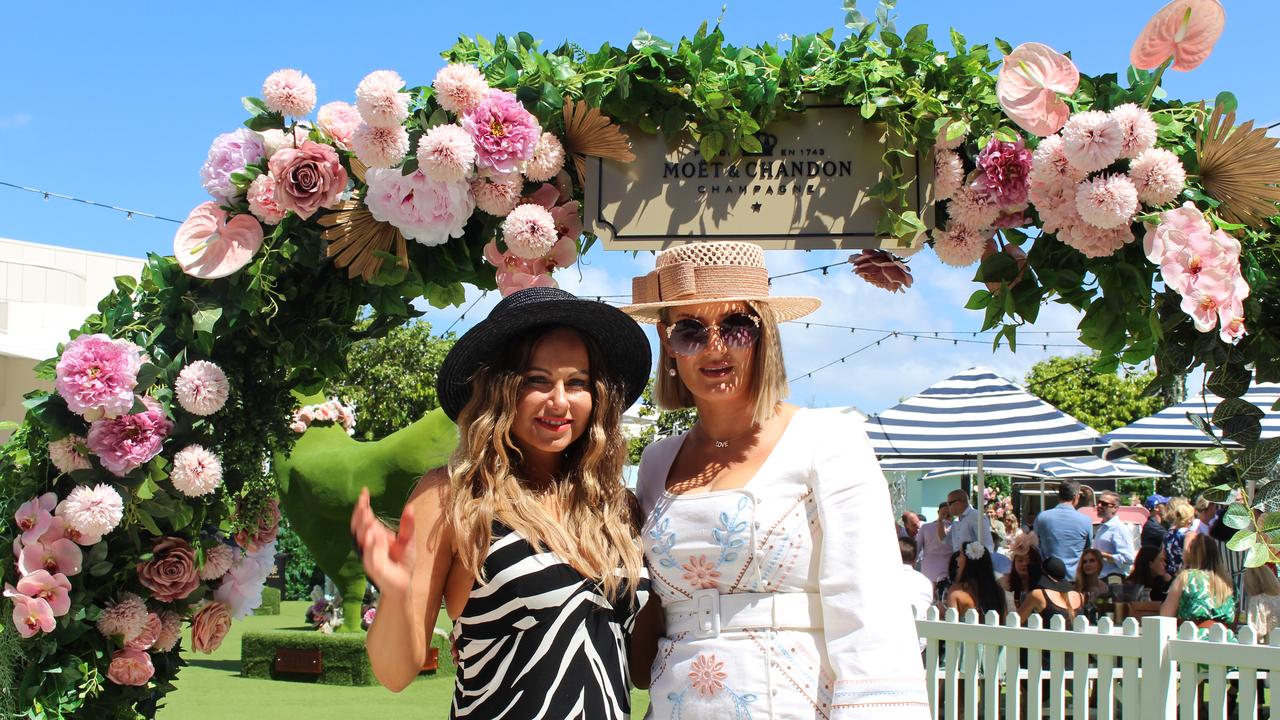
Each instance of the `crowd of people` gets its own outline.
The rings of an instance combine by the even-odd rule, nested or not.
[[[1041,512],[1030,511],[1020,523],[1008,500],[991,502],[983,513],[971,505],[967,492],[954,489],[938,507],[938,518],[924,523],[916,512],[903,512],[899,526],[899,540],[910,604],[919,619],[933,606],[965,612],[1016,612],[1023,623],[1036,614],[1048,625],[1055,616],[1063,617],[1069,628],[1078,615],[1088,618],[1161,615],[1195,623],[1202,634],[1216,622],[1226,626],[1231,638],[1235,629],[1248,625],[1263,643],[1280,623],[1280,583],[1275,566],[1245,569],[1244,553],[1229,550],[1226,543],[1236,531],[1222,520],[1227,507],[1202,497],[1193,504],[1186,498],[1151,495],[1144,503],[1149,515],[1142,525],[1120,519],[1121,498],[1113,491],[1097,491],[1072,479],[1058,484],[1055,504]]]

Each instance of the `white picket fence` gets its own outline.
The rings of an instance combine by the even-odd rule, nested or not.
[[[1105,617],[1095,626],[1078,616],[1070,632],[1059,616],[1045,629],[1037,615],[1021,628],[1017,615],[1011,612],[1002,625],[997,613],[990,612],[982,623],[974,610],[961,620],[953,608],[943,616],[931,608],[927,619],[916,623],[922,639],[926,640],[925,663],[932,717],[936,720],[1014,720],[1048,718],[1052,720],[1167,720],[1218,720],[1258,718],[1272,671],[1280,678],[1280,645],[1257,645],[1252,630],[1241,628],[1237,643],[1227,643],[1223,626],[1211,628],[1208,640],[1195,640],[1195,626],[1186,622],[1180,630],[1172,617],[1130,618],[1118,627]],[[1270,716],[1280,720],[1280,685],[1269,692]]]

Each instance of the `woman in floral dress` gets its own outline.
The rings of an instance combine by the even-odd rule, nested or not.
[[[632,680],[651,691],[651,717],[667,720],[715,719],[928,717],[927,699],[913,618],[898,583],[902,575],[886,481],[858,420],[835,411],[802,409],[781,402],[787,391],[777,324],[817,309],[818,299],[770,296],[761,248],[747,243],[700,243],[676,247],[658,255],[656,271],[633,281],[634,304],[623,309],[640,321],[656,323],[662,347],[654,398],[665,408],[697,407],[699,420],[689,432],[649,445],[641,462],[637,491],[647,519],[641,537],[654,593],[638,621],[633,643]]]
[[[1184,569],[1177,575],[1161,607],[1160,615],[1176,617],[1180,621],[1189,621],[1197,625],[1197,638],[1207,638],[1209,628],[1217,622],[1227,626],[1228,641],[1236,641],[1233,630],[1236,620],[1236,605],[1233,588],[1217,542],[1207,535],[1197,534],[1189,541],[1184,557]]]

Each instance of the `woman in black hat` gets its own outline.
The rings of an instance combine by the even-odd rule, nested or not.
[[[636,538],[637,519],[634,501],[620,480],[627,447],[619,429],[621,413],[640,395],[649,374],[648,342],[640,328],[619,310],[552,288],[530,288],[505,297],[484,320],[458,340],[441,367],[436,386],[443,410],[459,424],[460,442],[448,467],[427,472],[407,504],[398,532],[388,529],[372,514],[365,491],[353,515],[352,527],[367,573],[382,591],[380,608],[366,640],[373,669],[381,684],[397,692],[417,677],[425,656],[442,596],[455,623],[454,641],[459,665],[451,717],[558,718],[624,718],[630,715],[626,646],[640,599],[642,562]]]
[[[1038,614],[1044,622],[1044,627],[1048,627],[1051,619],[1055,616],[1062,616],[1069,627],[1084,604],[1084,595],[1075,590],[1071,582],[1066,579],[1066,568],[1062,560],[1055,557],[1049,557],[1042,563],[1041,576],[1038,588],[1028,593],[1018,612],[1023,625],[1032,614]]]

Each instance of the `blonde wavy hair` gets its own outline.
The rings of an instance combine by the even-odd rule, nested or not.
[[[634,597],[642,566],[638,540],[638,510],[633,497],[620,480],[627,449],[620,427],[623,391],[605,370],[603,358],[593,340],[576,331],[588,351],[592,411],[586,432],[565,451],[562,476],[556,484],[557,499],[565,514],[558,522],[521,479],[522,454],[511,431],[525,371],[537,341],[555,327],[540,327],[513,343],[513,351],[480,368],[471,380],[472,396],[457,418],[461,439],[450,461],[450,522],[455,533],[458,557],[464,568],[483,584],[483,565],[492,543],[492,527],[495,520],[518,533],[533,546],[549,549],[585,576],[600,583],[606,596],[615,601],[624,591]]]

